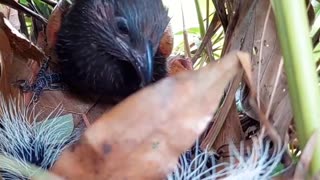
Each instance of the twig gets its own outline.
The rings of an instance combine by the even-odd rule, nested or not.
[[[215,15],[211,22],[206,34],[205,35],[202,42],[200,46],[196,52],[192,59],[192,62],[195,63],[197,59],[201,56],[201,54],[206,47],[208,43],[211,39],[212,37],[218,29],[219,24],[220,26],[218,16]]]
[[[57,2],[53,0],[41,0],[41,1],[50,5],[54,7],[57,5]]]
[[[191,57],[191,54],[189,45],[188,36],[185,25],[185,21],[183,7],[182,3],[180,0],[181,12],[182,17],[183,29],[184,45],[185,52],[185,56],[187,57]]]
[[[212,0],[212,1],[214,5],[216,10],[216,14],[217,14],[221,22],[225,32],[227,31],[228,25],[229,24],[227,15],[225,9],[224,4],[223,2],[221,6],[218,6],[221,4],[221,1],[217,0]],[[220,1],[220,4],[219,3]]]
[[[86,127],[90,127],[91,125],[89,120],[87,116],[85,115],[87,114],[81,114],[81,115],[86,126]]]
[[[214,57],[212,55],[213,53],[212,48],[212,44],[210,40],[207,45],[207,51],[208,57],[210,62],[214,60]],[[206,15],[207,13],[206,22],[206,30],[208,30],[209,25],[210,7],[209,0],[207,0],[206,5],[207,9],[206,7]]]

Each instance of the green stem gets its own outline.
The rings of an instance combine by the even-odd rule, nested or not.
[[[298,133],[299,141],[303,148],[315,130],[320,128],[320,95],[318,87],[316,69],[314,61],[312,59],[312,46],[309,34],[307,15],[305,1],[301,0],[271,0],[276,19],[276,23],[283,55],[284,57],[285,68],[288,80],[289,92],[291,99],[291,104],[293,109],[294,117]],[[311,166],[311,173],[314,174],[320,171],[320,138],[316,145],[315,153],[312,159]]]
[[[202,38],[204,37],[206,32],[205,33],[205,28],[202,15],[201,12],[200,6],[198,0],[194,0],[195,2],[195,3],[197,14],[199,25],[201,37]]]

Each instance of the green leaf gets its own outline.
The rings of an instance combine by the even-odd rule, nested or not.
[[[319,116],[320,118],[320,95],[318,81],[318,76],[313,58],[313,54],[312,43],[309,34],[309,26],[306,9],[305,1],[280,0],[272,0],[271,2],[274,14],[275,14],[276,25],[284,61],[285,72],[286,72],[288,83],[290,99],[298,136],[299,140],[299,147],[303,149],[312,135],[313,135],[316,130],[320,129]],[[310,175],[312,176],[320,171],[320,139],[317,139],[317,143],[314,148],[314,156],[311,161],[310,170]]]
[[[193,27],[191,28],[190,28],[185,31],[189,32],[187,33],[190,34],[200,35],[200,31],[199,27]],[[174,34],[175,35],[183,35],[183,31],[180,31]]]
[[[28,5],[28,2],[25,0],[19,0],[19,3],[26,6]]]
[[[35,5],[36,5],[36,8],[40,11],[41,15],[48,19],[52,11],[52,7],[49,5],[45,3],[40,0],[33,0]]]
[[[280,173],[283,172],[283,171],[285,168],[284,164],[281,163],[277,165],[273,171],[273,173],[271,174],[276,175]]]
[[[203,38],[205,35],[205,29],[203,19],[202,17],[200,5],[198,0],[194,0],[197,13],[197,14],[199,25],[201,38]]]

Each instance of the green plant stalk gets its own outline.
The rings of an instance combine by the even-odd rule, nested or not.
[[[200,33],[201,39],[203,39],[206,33],[205,26],[204,27],[203,17],[202,17],[200,5],[198,0],[194,0],[196,8],[197,16],[199,24]],[[203,52],[204,53],[202,53],[205,58],[202,58],[202,60],[207,60],[205,59],[209,56],[207,54]],[[205,62],[199,62],[202,64]]]
[[[201,38],[202,38],[204,37],[206,32],[205,33],[205,28],[202,15],[201,12],[201,10],[198,0],[194,0],[196,8],[197,14],[199,25]]]
[[[299,141],[303,148],[314,131],[320,129],[320,94],[317,81],[316,67],[313,60],[311,40],[309,36],[309,32],[305,1],[301,0],[272,0],[271,2],[275,15],[277,28],[280,40],[282,51],[284,58],[285,68],[287,76],[289,88],[289,94],[291,98],[291,104],[293,109],[294,117],[298,133]],[[320,171],[320,138],[318,138],[318,142],[315,146],[315,152],[313,156],[310,169],[312,175]]]

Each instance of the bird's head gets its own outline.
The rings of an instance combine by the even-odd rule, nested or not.
[[[68,31],[70,31],[70,38],[79,42],[85,49],[81,52],[77,52],[84,56],[94,56],[106,61],[113,59],[113,61],[119,61],[130,64],[135,71],[137,76],[141,80],[140,85],[143,86],[151,82],[153,73],[153,58],[158,47],[162,36],[169,22],[168,13],[161,0],[76,0],[67,17]],[[64,38],[67,37],[68,32],[64,32]],[[77,58],[76,52],[72,58]],[[75,47],[77,42],[73,42]],[[78,48],[74,47],[75,52]],[[70,29],[76,29],[71,32]]]

